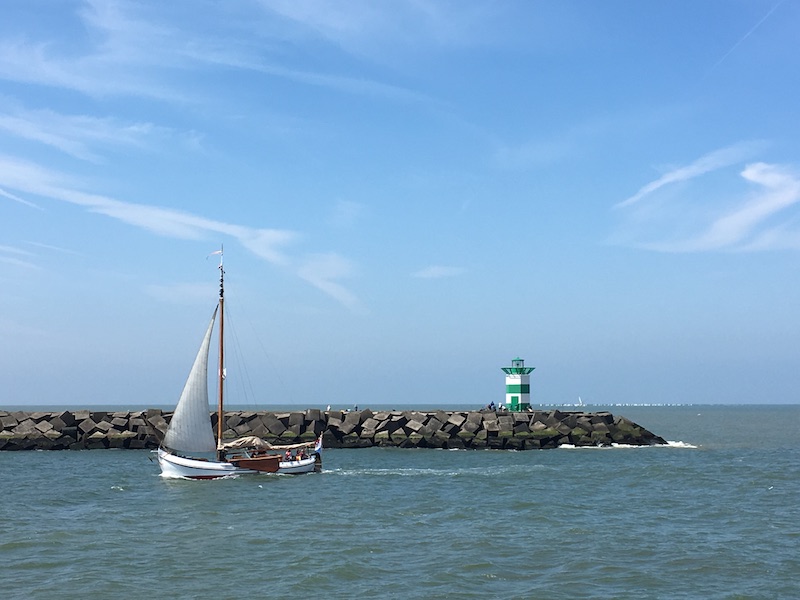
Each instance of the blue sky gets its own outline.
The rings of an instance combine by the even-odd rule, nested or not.
[[[800,327],[800,118],[800,3],[794,0],[620,1],[243,1],[5,0],[0,28],[0,286],[0,403],[7,405],[171,405],[176,401],[215,303],[217,268],[209,254],[224,244],[232,340],[228,378],[247,382],[255,404],[293,404],[302,407],[416,403],[481,405],[504,398],[503,366],[519,355],[532,367],[533,403],[722,403],[798,402]]]

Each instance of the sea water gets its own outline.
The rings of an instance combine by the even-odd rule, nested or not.
[[[261,476],[200,482],[162,479],[151,452],[126,450],[0,452],[3,500],[0,504],[0,597],[9,599],[94,598],[224,599],[257,598],[743,598],[800,598],[800,406],[753,406],[610,407],[614,414],[628,417],[671,442],[667,447],[566,448],[525,452],[387,449],[325,450],[323,473],[298,476]]]

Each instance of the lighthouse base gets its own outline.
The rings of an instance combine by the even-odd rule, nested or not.
[[[531,410],[530,403],[528,402],[521,402],[516,399],[512,399],[512,401],[505,404],[504,407],[507,411],[514,412],[526,412]]]

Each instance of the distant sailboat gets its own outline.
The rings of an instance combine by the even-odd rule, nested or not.
[[[224,420],[223,383],[225,370],[224,355],[224,274],[221,250],[215,253],[220,255],[220,280],[219,299],[164,438],[158,450],[158,460],[163,476],[196,479],[210,479],[231,476],[271,473],[298,474],[321,470],[321,435],[315,442],[276,446],[252,435],[223,443]],[[208,358],[214,324],[219,317],[218,421],[216,440],[211,422],[208,401]]]
[[[584,406],[584,404],[580,396],[579,395],[578,402],[577,406],[582,407]]]

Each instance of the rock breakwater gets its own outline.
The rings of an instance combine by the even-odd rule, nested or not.
[[[296,443],[313,440],[322,433],[324,446],[330,448],[358,448],[380,446],[411,448],[477,449],[508,449],[521,450],[555,448],[562,445],[599,446],[615,444],[644,445],[666,444],[665,440],[630,420],[607,412],[539,411],[513,413],[500,411],[334,411],[308,410],[287,412],[233,411],[225,413],[225,439],[246,435],[257,435],[272,443]],[[145,411],[115,412],[81,410],[77,411],[43,412],[0,411],[0,450],[152,449],[157,447],[167,428],[173,412],[150,409]],[[216,414],[211,414],[212,420],[216,431]]]

